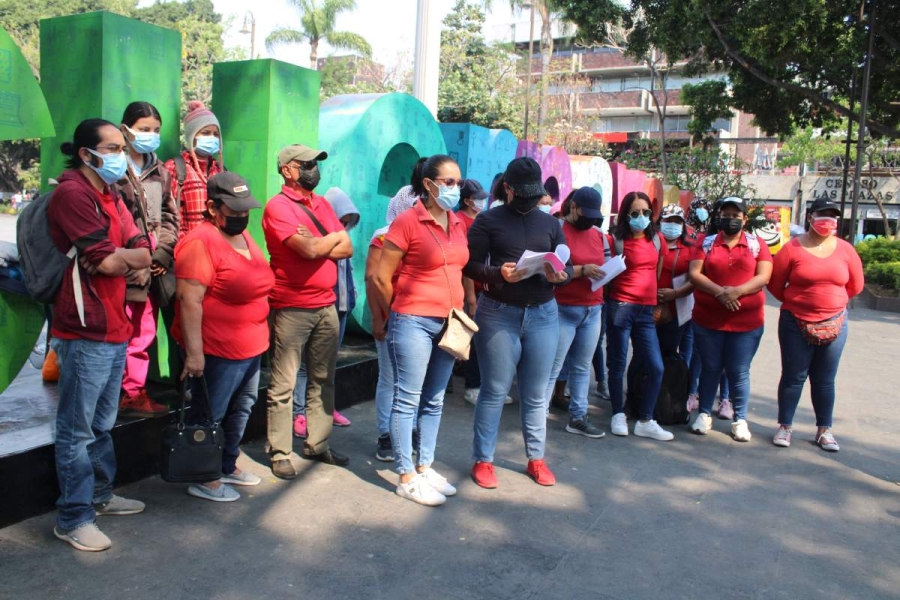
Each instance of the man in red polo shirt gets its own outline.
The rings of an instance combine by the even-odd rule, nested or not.
[[[292,459],[292,399],[301,356],[306,359],[308,378],[306,397],[308,433],[301,457],[339,466],[346,466],[350,460],[330,449],[328,441],[333,426],[334,382],[339,334],[334,288],[337,282],[337,260],[351,257],[353,252],[349,237],[327,200],[313,192],[320,179],[318,162],[327,158],[327,153],[301,145],[291,145],[278,152],[278,169],[285,182],[281,192],[267,202],[262,223],[276,283],[270,297],[270,305],[274,315],[274,350],[267,405],[269,454],[274,476],[292,480],[298,473]]]

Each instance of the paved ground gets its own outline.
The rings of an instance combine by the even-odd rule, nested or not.
[[[295,482],[275,481],[264,466],[260,443],[247,447],[241,465],[264,477],[263,484],[232,504],[214,504],[186,496],[184,488],[153,478],[123,488],[120,493],[147,501],[148,510],[139,516],[100,519],[114,546],[100,555],[77,552],[52,537],[50,513],[0,531],[0,598],[246,598],[498,598],[522,600],[532,598],[889,598],[900,598],[900,417],[896,411],[900,317],[861,309],[853,311],[850,337],[839,377],[835,432],[844,450],[828,455],[809,442],[815,425],[807,394],[796,419],[794,448],[786,450],[773,447],[779,358],[774,325],[770,326],[753,366],[752,441],[746,445],[731,441],[726,422],[716,421],[716,432],[701,438],[677,428],[675,442],[663,443],[630,437],[590,440],[565,433],[562,417],[554,413],[549,429],[548,460],[560,480],[554,488],[539,488],[523,474],[525,464],[515,405],[506,409],[498,458],[500,489],[484,491],[468,480],[472,411],[458,392],[448,399],[437,453],[438,469],[459,485],[459,495],[437,510],[418,506],[393,495],[395,476],[372,458],[376,434],[372,402],[346,411],[354,426],[335,432],[334,446],[352,456],[349,470],[309,464]],[[592,409],[599,422],[608,423],[608,403]],[[767,317],[774,324],[777,311],[770,306]]]
[[[16,223],[17,217],[3,213],[0,213],[0,241],[5,241],[16,242]]]

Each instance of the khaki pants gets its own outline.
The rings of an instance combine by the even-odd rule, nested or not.
[[[333,425],[334,395],[334,380],[338,348],[339,322],[334,305],[318,309],[287,308],[274,310],[274,350],[271,369],[271,378],[267,398],[267,408],[269,455],[272,461],[289,458],[292,450],[292,399],[301,357],[306,359],[308,378],[306,393],[307,438],[304,445],[304,454],[320,454],[329,449],[328,441]]]

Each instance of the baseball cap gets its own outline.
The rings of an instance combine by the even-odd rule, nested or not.
[[[212,176],[207,183],[207,193],[209,198],[215,201],[220,201],[235,211],[241,212],[261,207],[259,201],[252,196],[246,180],[234,172],[225,171]]]
[[[828,198],[817,198],[810,206],[808,210],[809,214],[827,210],[833,210],[840,214],[840,206]]]
[[[585,186],[578,189],[573,195],[572,200],[578,207],[581,211],[582,215],[588,218],[595,219],[604,218],[601,209],[602,199],[601,194],[594,188]]]
[[[678,217],[685,221],[685,216],[684,211],[679,205],[675,204],[668,204],[663,207],[660,215],[660,219],[663,219],[673,217]]]
[[[548,195],[543,185],[541,169],[540,165],[533,159],[529,157],[520,157],[512,160],[508,165],[504,175],[504,181],[509,187],[513,189],[516,195],[522,198],[533,198]]]
[[[477,200],[481,200],[487,198],[488,195],[479,182],[473,179],[465,179],[460,188],[460,200],[470,199]]]
[[[747,212],[746,204],[742,198],[734,196],[730,197],[727,197],[721,200],[719,210],[724,209],[726,205],[730,204],[740,209],[742,213],[746,214]]]
[[[312,161],[325,160],[328,156],[326,152],[308,147],[304,145],[297,144],[284,147],[278,154],[278,167],[281,168],[293,160],[305,162]]]

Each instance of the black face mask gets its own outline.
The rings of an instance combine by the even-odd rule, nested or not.
[[[225,218],[225,225],[220,227],[221,231],[227,235],[232,236],[239,235],[244,232],[248,225],[249,221],[249,216],[231,216],[223,215]]]
[[[740,232],[743,226],[743,220],[740,218],[720,218],[717,221],[718,229],[728,235],[734,235]]]
[[[317,165],[312,168],[307,170],[299,170],[298,184],[304,189],[308,191],[313,191],[319,184],[321,177],[318,166]]]
[[[536,207],[541,198],[540,196],[532,198],[522,198],[515,195],[509,203],[512,208],[518,212],[524,214],[530,211]]]
[[[602,219],[589,218],[584,216],[578,216],[576,220],[572,224],[577,230],[581,231],[585,231],[590,229],[595,226],[600,226],[602,223]]]

